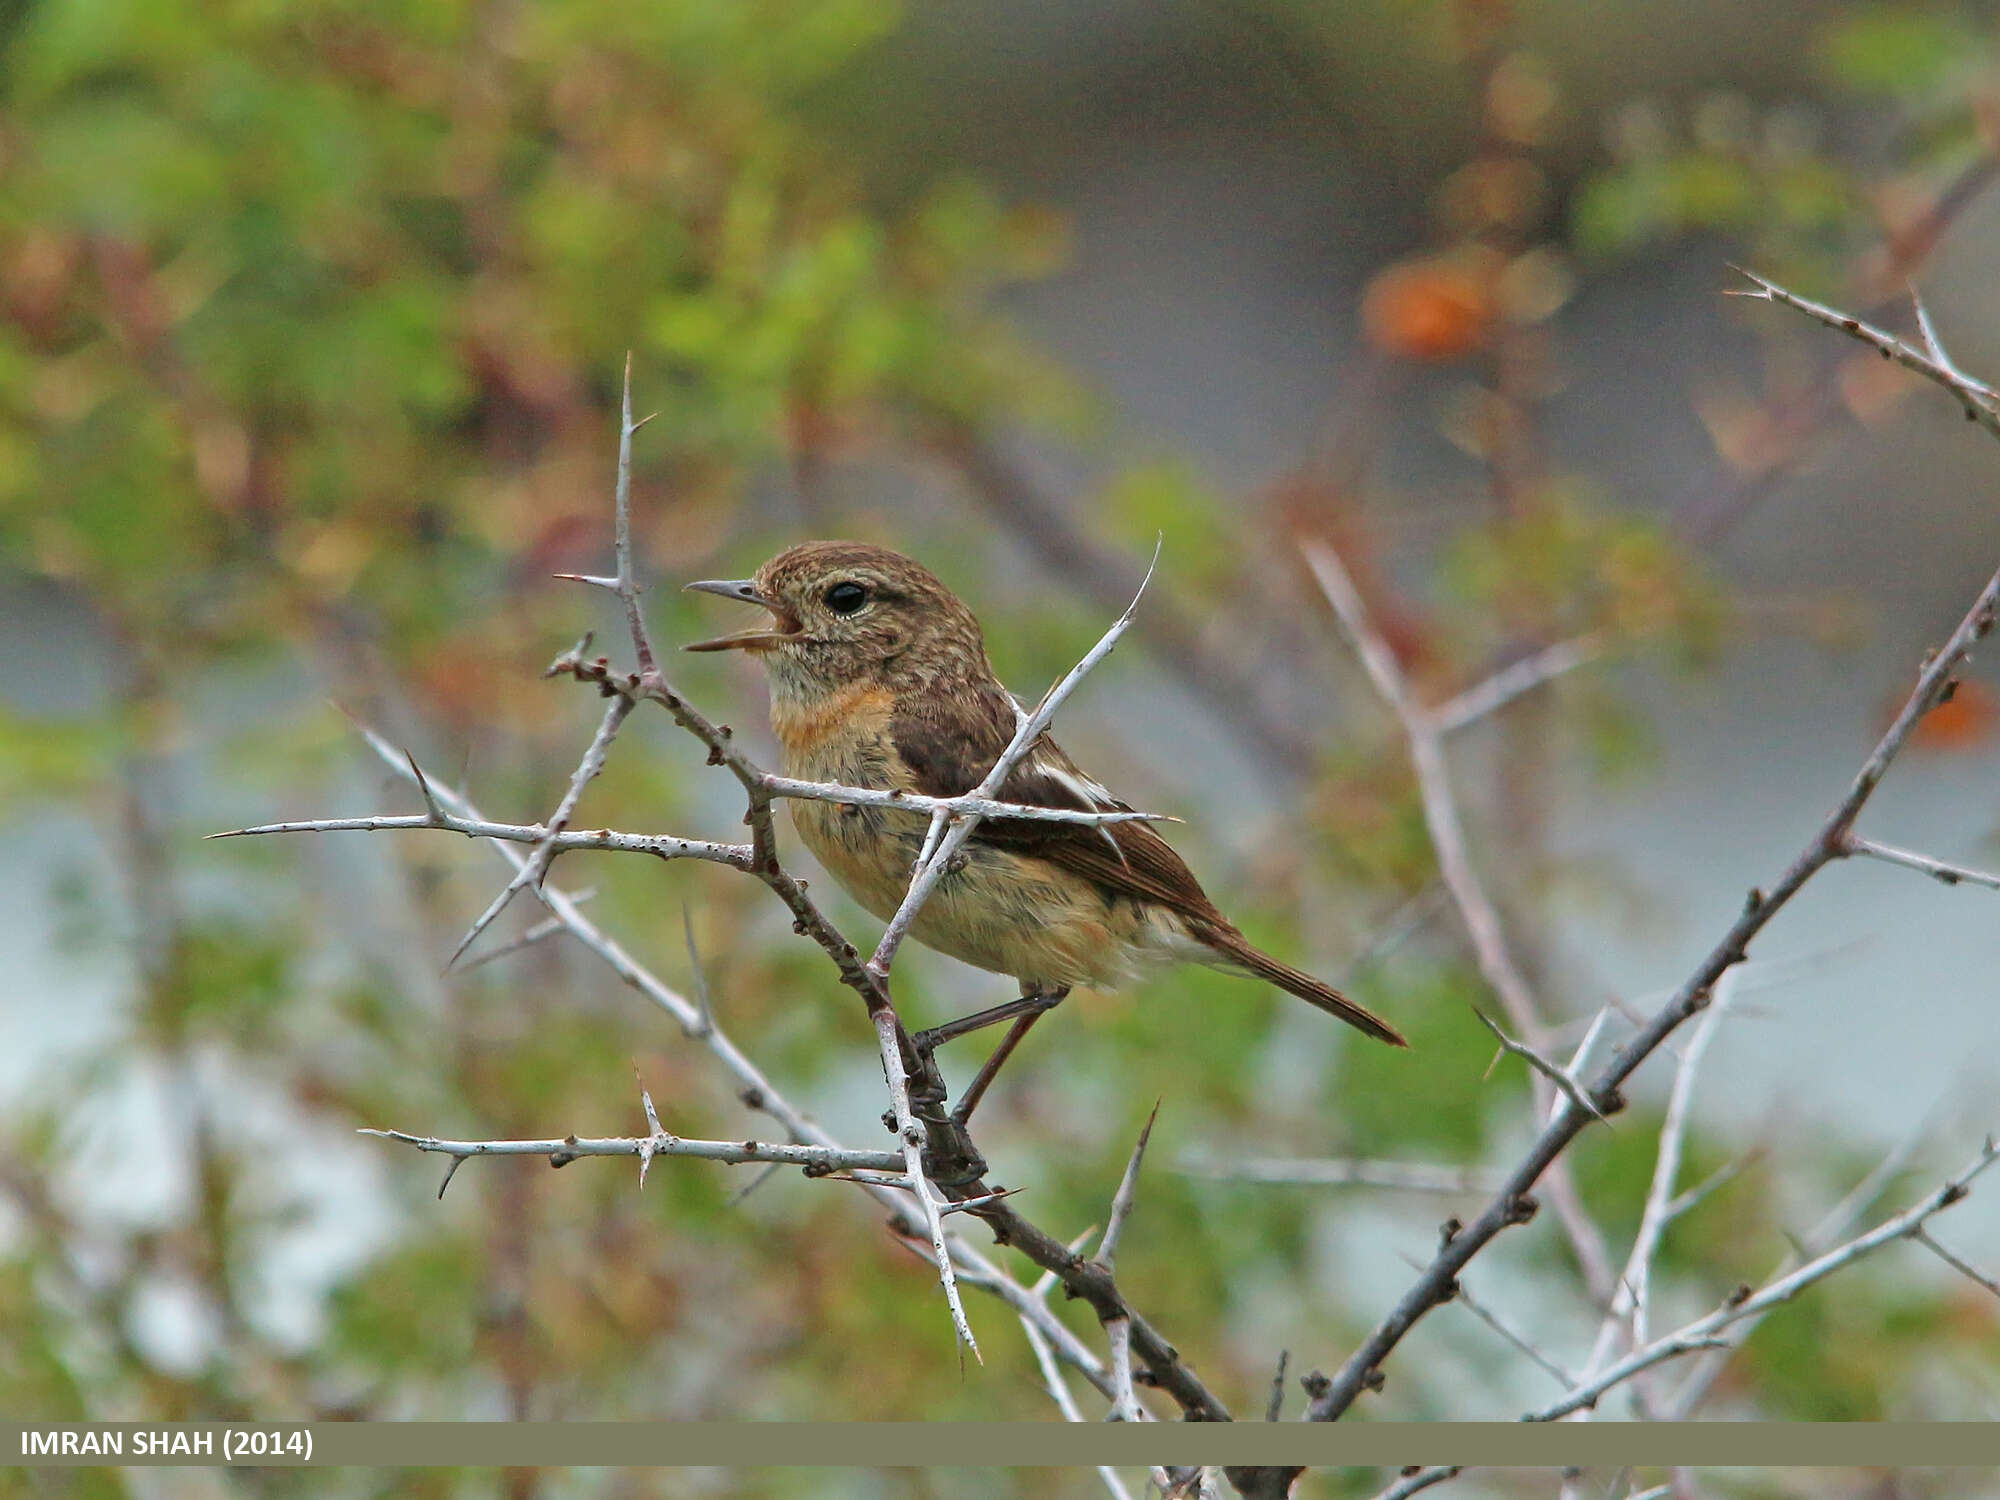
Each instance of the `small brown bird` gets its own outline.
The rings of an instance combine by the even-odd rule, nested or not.
[[[789,777],[945,797],[970,792],[983,780],[1017,732],[1016,702],[992,672],[977,619],[928,569],[892,550],[858,542],[816,540],[782,551],[748,580],[695,582],[687,587],[762,606],[773,616],[770,626],[691,645],[693,651],[745,650],[761,657],[769,677],[771,719]],[[972,965],[1018,978],[1024,998],[936,1029],[917,1039],[924,1047],[1002,1019],[1017,1019],[1003,1052],[1074,986],[1117,987],[1158,963],[1190,962],[1262,978],[1386,1042],[1406,1045],[1396,1029],[1325,984],[1256,949],[1217,909],[1177,854],[1144,822],[1086,825],[989,817],[982,820],[910,928],[917,941]],[[928,826],[927,814],[815,800],[792,800],[792,818],[803,841],[847,893],[880,919],[892,918],[903,899]],[[1094,811],[1131,810],[1081,771],[1046,733],[1000,787],[998,798],[1023,804]]]

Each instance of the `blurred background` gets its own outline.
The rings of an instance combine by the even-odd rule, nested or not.
[[[1959,364],[2000,374],[2000,18],[1990,4],[1196,0],[450,3],[20,0],[0,7],[0,1102],[0,1406],[33,1417],[1054,1419],[1019,1329],[991,1299],[970,1302],[987,1361],[962,1373],[932,1276],[847,1188],[686,1162],[657,1164],[643,1198],[622,1165],[476,1162],[436,1201],[437,1166],[354,1130],[539,1137],[640,1131],[635,1068],[680,1134],[769,1134],[701,1051],[586,952],[553,940],[439,977],[505,871],[479,847],[416,833],[201,843],[202,834],[270,819],[417,810],[343,717],[373,725],[502,820],[545,817],[591,734],[597,701],[540,671],[588,628],[623,652],[608,601],[549,577],[606,565],[621,363],[635,358],[635,522],[662,643],[717,633],[721,607],[676,585],[736,575],[805,536],[867,537],[923,558],[980,613],[1001,676],[1032,697],[1098,636],[1164,543],[1138,626],[1064,713],[1067,748],[1132,802],[1185,817],[1174,841],[1250,934],[1390,1015],[1416,1046],[1395,1056],[1259,986],[1194,972],[1072,1001],[1035,1033],[982,1110],[981,1144],[1029,1217],[1064,1238],[1101,1222],[1139,1124],[1162,1105],[1120,1280],[1239,1414],[1261,1410],[1280,1348],[1296,1372],[1338,1365],[1473,1198],[1220,1180],[1179,1169],[1205,1156],[1506,1163],[1528,1137],[1527,1081],[1471,1013],[1486,996],[1436,876],[1403,746],[1298,562],[1302,538],[1337,546],[1426,702],[1555,642],[1588,636],[1604,656],[1452,739],[1477,862],[1562,1037],[1610,1003],[1649,1012],[1804,843],[2000,555],[1996,453],[1945,397],[1805,319],[1722,297],[1733,261],[1906,331],[1914,284]],[[1927,1191],[1996,1127],[2000,897],[1877,865],[1833,867],[1762,938],[1704,1071],[1686,1181],[1745,1164],[1666,1240],[1656,1328],[1757,1280],[1887,1152],[1910,1148],[1885,1207]],[[573,855],[554,877],[670,983],[694,986],[685,912],[720,1022],[790,1095],[847,1142],[876,1141],[881,1075],[859,1008],[762,887],[716,868]],[[1851,1271],[1761,1325],[1700,1416],[1991,1419],[2000,1409],[1994,1299],[1906,1246]],[[1996,676],[1984,662],[1920,733],[1863,822],[1870,836],[1976,866],[2000,859]],[[302,1475],[313,1494],[1101,1494],[1092,1475],[642,1475]],[[1368,1416],[1509,1419],[1561,1389],[1483,1324],[1447,1306],[1407,1340]],[[638,714],[582,807],[585,823],[732,838],[741,798],[662,714]],[[1580,1364],[1598,1322],[1548,1214],[1481,1257],[1473,1284],[1560,1360]],[[1670,1057],[1641,1072],[1633,1110],[1572,1152],[1584,1200],[1622,1259],[1644,1195]],[[904,1012],[919,1025],[1007,997],[1006,982],[914,950],[897,967]],[[762,681],[747,662],[679,658],[675,681],[764,752]],[[1950,1475],[1806,1479],[1735,1472],[1698,1481],[1716,1494],[1957,1494]],[[212,1495],[242,1476],[47,1472],[38,1495]],[[1989,1272],[2000,1264],[2000,1193],[1975,1193],[1937,1233]],[[1457,1494],[1548,1493],[1545,1481],[1467,1477]],[[1361,1473],[1315,1476],[1309,1492],[1367,1494]],[[851,936],[877,927],[815,879]],[[488,948],[535,921],[519,902]]]

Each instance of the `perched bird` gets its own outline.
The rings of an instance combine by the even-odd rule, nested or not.
[[[687,587],[762,606],[772,617],[767,626],[689,646],[692,651],[744,650],[761,658],[769,678],[771,719],[787,775],[801,779],[946,797],[971,792],[989,772],[1018,730],[1016,702],[994,675],[976,617],[929,569],[887,548],[850,541],[812,541],[792,547],[766,562],[751,580],[693,582]],[[1149,825],[1135,820],[1103,826],[986,817],[916,917],[910,935],[932,949],[1020,981],[1023,998],[925,1033],[922,1046],[1010,1017],[1017,1023],[1003,1050],[1074,986],[1117,987],[1157,963],[1192,962],[1266,980],[1383,1041],[1406,1045],[1394,1027],[1316,979],[1260,951],[1216,908],[1182,860]],[[904,898],[930,819],[922,812],[794,798],[790,813],[802,840],[845,891],[879,919],[891,919]],[[999,788],[1001,801],[1089,811],[1131,810],[1086,774],[1045,733]]]

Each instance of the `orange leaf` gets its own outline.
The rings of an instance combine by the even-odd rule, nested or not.
[[[1443,361],[1463,358],[1483,346],[1495,318],[1491,276],[1461,261],[1428,257],[1392,265],[1375,276],[1363,295],[1362,320],[1369,340],[1386,355],[1420,361]]]

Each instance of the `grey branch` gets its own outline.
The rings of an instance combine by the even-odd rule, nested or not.
[[[532,925],[516,937],[473,958],[457,966],[461,974],[537,945],[567,930],[558,918],[548,917]],[[579,904],[593,899],[596,893],[593,887],[572,893],[571,899]]]
[[[1738,271],[1757,286],[1755,291],[1734,291],[1730,295],[1782,304],[1872,346],[1883,356],[1945,388],[1959,400],[1969,420],[1973,420],[2000,437],[2000,390],[1961,371],[1944,355],[1919,301],[1917,305],[1920,328],[1933,353],[1925,353],[1894,335],[1854,317],[1801,296],[1756,273],[1739,267]]]
[[[1678,1355],[1727,1343],[1720,1336],[1730,1325],[1762,1313],[1886,1245],[1919,1237],[1929,1219],[1967,1196],[1971,1182],[2000,1156],[2000,1147],[1990,1138],[1969,1165],[1912,1207],[1742,1298],[1731,1297],[1722,1307],[1645,1346],[1568,1393],[1561,1400],[1528,1415],[1524,1420],[1547,1421],[1594,1404],[1606,1391],[1646,1369]]]
[[[2000,573],[1993,575],[1966,615],[1923,667],[1905,703],[1826,820],[1769,890],[1754,891],[1737,918],[1674,994],[1604,1065],[1587,1090],[1596,1099],[1605,1100],[1689,1018],[1705,1006],[1722,976],[1747,958],[1747,947],[1812,878],[1833,859],[1887,769],[1906,744],[1919,719],[1941,699],[1975,643],[1991,630],[2000,601]],[[1448,1299],[1459,1271],[1500,1233],[1534,1215],[1530,1190],[1586,1124],[1588,1117],[1570,1109],[1545,1127],[1481,1215],[1441,1248],[1412,1287],[1312,1401],[1307,1415],[1329,1421],[1343,1413],[1375,1378],[1381,1363],[1425,1314]]]
[[[1819,1221],[1794,1240],[1795,1247],[1765,1279],[1771,1281],[1843,1238],[1915,1158],[1929,1131],[1926,1124],[1896,1146]],[[1734,1340],[1698,1357],[1660,1416],[1665,1421],[1684,1420],[1698,1407],[1736,1349],[1754,1332],[1762,1315],[1742,1321],[1734,1331]]]
[[[885,1005],[871,1011],[906,1173],[922,1213],[957,1337],[982,1364],[983,1360],[969,1325],[956,1284],[956,1274],[944,1230],[939,1195],[924,1173],[923,1158],[926,1135],[913,1116],[901,1050],[901,1028],[893,1009]]]
[[[938,814],[1067,823],[1093,827],[1136,821],[1181,822],[1173,815],[1136,811],[1090,811],[1012,803],[972,793],[953,797],[933,797],[915,793],[803,781],[776,775],[765,775],[761,782],[772,797],[824,801],[853,805],[883,807]]]
[[[1442,876],[1466,926],[1483,976],[1499,997],[1515,1029],[1536,1038],[1540,1030],[1536,1002],[1505,943],[1499,916],[1472,868],[1457,804],[1435,724],[1414,698],[1386,637],[1376,628],[1345,565],[1331,548],[1311,540],[1302,544],[1302,553],[1376,690],[1396,715],[1406,738],[1426,822]]]
[[[704,1008],[662,981],[580,911],[577,898],[546,882],[533,893],[572,936],[605,961],[624,982],[673,1017],[689,1035],[698,1038],[738,1082],[743,1096],[780,1124],[793,1139],[828,1146],[837,1144],[792,1104],[717,1026],[705,1025]],[[464,794],[442,789],[425,780],[439,813],[482,828],[490,826],[479,810]],[[373,731],[361,725],[363,738],[391,770],[415,782],[422,775],[412,760]],[[509,845],[513,842],[534,842],[533,838],[518,839],[480,833],[497,857],[518,869],[526,858]]]
[[[633,421],[631,395],[631,352],[627,350],[622,387],[620,436],[614,497],[614,545],[617,574],[611,578],[566,574],[556,576],[609,589],[617,596],[624,611],[642,679],[657,675],[656,656],[645,624],[634,567],[630,517],[630,496],[633,435],[652,418]]]
[[[630,699],[615,696],[607,705],[604,718],[571,779],[567,790],[546,825],[546,835],[534,846],[530,856],[466,932],[444,966],[448,971],[524,886],[541,883],[559,848],[558,840],[567,828],[584,788],[602,771],[608,749],[633,706]]]
[[[1104,1325],[1110,1349],[1108,1362],[1114,1391],[1111,1411],[1107,1420],[1131,1422],[1145,1421],[1146,1415],[1137,1398],[1131,1365],[1131,1325],[1128,1318],[1112,1318]]]
[[[1884,844],[1850,834],[1845,841],[1843,853],[1871,858],[1921,872],[1949,886],[1967,882],[2000,890],[2000,875],[1973,868],[1947,863],[1923,854]]]
[[[991,799],[1049,726],[1057,710],[1090,671],[1108,657],[1131,624],[1159,559],[1157,547],[1153,561],[1128,607],[1078,663],[1046,693],[1034,711],[1018,725],[1015,736],[971,795]],[[981,821],[978,814],[964,815],[945,829],[948,813],[935,811],[924,857],[920,858],[903,901],[889,923],[866,967],[879,982],[885,982],[897,949],[957,851]]]
[[[1731,970],[1717,983],[1712,1000],[1683,1050],[1676,1071],[1659,1135],[1655,1166],[1633,1245],[1581,1379],[1587,1381],[1607,1364],[1621,1329],[1629,1333],[1629,1349],[1646,1345],[1652,1269],[1667,1227],[1678,1214],[1676,1193],[1696,1078],[1706,1052],[1730,1004],[1739,970]]]
[[[1462,1280],[1454,1301],[1483,1322],[1504,1340],[1554,1378],[1566,1389],[1576,1385],[1576,1379],[1555,1362],[1540,1348],[1472,1294]]]
[[[1067,1422],[1080,1423],[1084,1418],[1063,1378],[1053,1350],[1046,1337],[1035,1323],[1024,1319],[1023,1328],[1046,1387]],[[1131,1500],[1131,1494],[1114,1468],[1099,1464],[1096,1471],[1114,1500]]]
[[[664,859],[699,859],[747,869],[751,846],[667,836],[626,833],[608,829],[552,832],[546,825],[497,823],[481,818],[429,812],[420,814],[301,820],[254,826],[207,835],[213,839],[288,834],[357,831],[370,832],[427,829],[447,831],[473,838],[532,845],[557,851],[592,850],[649,854]]]
[[[444,1154],[463,1159],[487,1156],[548,1157],[560,1164],[582,1157],[617,1156],[674,1156],[734,1164],[770,1164],[801,1167],[817,1175],[855,1171],[900,1173],[904,1163],[897,1153],[803,1144],[689,1139],[662,1132],[640,1137],[521,1140],[453,1140],[388,1129],[365,1128],[358,1133],[400,1142],[422,1152]]]
[[[1521,1057],[1535,1071],[1551,1081],[1573,1106],[1587,1115],[1608,1124],[1607,1115],[1585,1092],[1568,1070],[1544,1056],[1532,1047],[1509,1036],[1501,1026],[1483,1012],[1475,1009],[1478,1018],[1496,1038],[1504,1052]]]
[[[1495,1169],[1363,1158],[1282,1158],[1226,1157],[1192,1153],[1177,1160],[1176,1170],[1185,1175],[1277,1185],[1360,1186],[1436,1194],[1491,1193],[1503,1182],[1503,1174]]]
[[[1415,700],[1389,643],[1373,622],[1348,570],[1331,547],[1309,541],[1301,545],[1304,558],[1378,693],[1392,710],[1403,730],[1426,824],[1442,878],[1468,934],[1481,975],[1500,1000],[1511,1025],[1529,1047],[1541,1042],[1542,1022],[1534,994],[1507,945],[1499,912],[1486,892],[1471,859],[1437,723]],[[1610,1297],[1612,1272],[1602,1234],[1584,1211],[1565,1163],[1557,1163],[1546,1187],[1584,1274],[1588,1291],[1600,1303]],[[1544,1113],[1556,1097],[1550,1087],[1538,1082],[1533,1093]],[[1604,1117],[1594,1108],[1589,1117]]]
[[[1485,717],[1527,693],[1603,656],[1608,646],[1602,633],[1594,632],[1548,646],[1492,674],[1427,713],[1431,724],[1439,735],[1448,735]]]
[[[1096,1261],[1108,1271],[1113,1270],[1119,1240],[1136,1202],[1137,1181],[1152,1128],[1156,1121],[1159,1107],[1157,1102],[1141,1131],[1115,1194],[1104,1233],[1095,1257]]]
[[[2000,1296],[2000,1281],[1978,1270],[1932,1237],[1926,1230],[1919,1228],[1910,1236],[1953,1268],[1995,1296]]]

